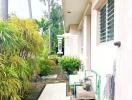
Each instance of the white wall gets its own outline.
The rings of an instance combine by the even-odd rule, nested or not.
[[[108,74],[112,74],[113,72],[113,63],[115,58],[116,48],[113,44],[113,41],[108,42],[99,44],[98,41],[98,33],[99,35],[98,27],[99,29],[98,24],[98,11],[96,10],[92,7],[91,12],[91,68],[99,74],[101,75],[101,100],[103,100],[103,96],[104,90],[106,83],[106,75]],[[119,98],[118,100],[120,100]]]
[[[90,70],[91,64],[91,16],[89,15],[84,17],[83,26],[83,57],[82,60],[83,58],[84,70]]]
[[[116,87],[115,100],[132,100],[132,77],[131,79],[132,73],[132,0],[115,0],[115,26],[116,40],[120,40],[122,45],[121,46],[120,48],[117,48],[117,55],[116,78]]]
[[[80,52],[79,43],[79,35],[74,35],[70,33],[66,33],[66,35],[64,37],[64,55],[67,56],[72,56],[79,57]]]
[[[114,41],[108,42],[108,43],[102,43],[100,44],[98,43],[98,11],[94,9],[94,7],[92,6],[92,9],[91,9],[91,67],[92,67],[92,69],[101,75],[101,100],[103,100],[103,93],[104,93],[104,88],[106,84],[106,74],[112,74],[113,73],[113,65],[115,60],[116,61],[116,77],[115,77],[115,83],[117,83],[115,85],[117,85],[115,86],[115,100],[132,100],[132,79],[131,76],[132,76],[132,0],[115,0],[115,14],[114,20],[115,22],[114,22]],[[121,47],[119,48],[114,46],[113,44],[114,43],[114,41],[121,41]],[[83,39],[84,40],[84,38],[85,37],[84,34],[81,34],[81,39]],[[98,1],[98,0],[93,0],[93,4],[92,5],[95,5],[94,2]],[[103,2],[104,0],[102,0]],[[82,43],[81,44],[82,45]]]
[[[65,33],[64,36],[64,55],[67,56],[71,56],[80,57],[81,59],[81,57],[82,53],[81,55],[82,49],[81,51],[82,47],[82,35],[81,31],[77,30],[77,25],[71,25],[69,33]]]
[[[92,25],[91,32],[91,55],[91,63],[92,69],[98,72],[101,76],[101,100],[103,100],[103,92],[106,80],[106,74],[114,73],[113,72],[113,67],[114,59],[116,62],[116,73],[115,82],[116,80],[115,87],[115,100],[132,100],[132,77],[131,79],[132,73],[132,4],[132,0],[115,0],[115,6],[114,31],[114,41],[107,43],[98,44],[97,42],[98,24],[97,25],[98,19],[98,11],[92,8],[91,16],[91,27]],[[115,41],[121,41],[121,47],[119,48],[114,46],[113,43]],[[96,1],[98,0],[94,0]]]

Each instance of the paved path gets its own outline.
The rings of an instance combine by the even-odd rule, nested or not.
[[[40,96],[38,100],[70,100],[70,97],[66,97],[66,83],[58,83],[54,84],[47,84]]]

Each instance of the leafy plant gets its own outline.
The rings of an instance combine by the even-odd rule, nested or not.
[[[50,55],[48,58],[52,60],[54,60],[54,61],[56,64],[57,65],[59,61],[60,57],[57,55]]]
[[[63,67],[61,68],[69,74],[72,74],[75,70],[79,70],[80,64],[81,66],[81,62],[80,59],[74,57],[64,56],[59,60],[59,65]]]
[[[52,71],[52,67],[51,66],[47,64],[46,66],[46,64],[40,67],[40,74],[41,76],[45,76],[49,75]]]
[[[64,33],[63,22],[63,14],[61,5],[56,2],[56,0],[49,0],[51,1],[47,0],[41,0],[39,1],[43,1],[41,2],[45,4],[45,2],[49,3],[50,6],[51,4],[51,9],[50,7],[51,11],[49,12],[45,12],[50,15],[47,16],[50,17],[48,22],[46,19],[47,18],[42,18],[41,21],[37,21],[37,23],[39,27],[39,28],[43,29],[44,32],[48,33],[49,30],[48,29],[50,26],[51,39],[50,37],[51,41],[51,51],[52,53],[56,53],[57,51],[57,45],[58,47],[57,41],[58,43],[57,39],[57,35],[62,34]]]
[[[49,62],[48,57],[48,49],[45,48],[41,54],[42,55],[37,56],[39,57],[38,60],[39,65],[40,69],[40,75],[43,76],[49,75],[52,71],[52,67],[49,63],[48,60]]]
[[[63,22],[63,14],[62,9],[60,4],[59,6],[59,4],[54,1],[56,0],[51,0],[52,7],[51,10],[50,14],[51,26],[51,37],[52,43],[51,41],[52,47],[52,52],[56,53],[57,51],[58,43],[57,39],[57,35],[60,35],[64,33]]]
[[[28,91],[31,77],[35,70],[39,67],[37,61],[37,55],[40,55],[44,47],[44,41],[43,37],[39,34],[38,29],[36,25],[35,21],[34,21],[30,19],[24,19],[22,20],[16,17],[12,17],[5,21],[0,21],[0,100],[19,100],[23,97],[25,92]]]
[[[38,28],[42,30],[43,32],[42,33],[43,35],[48,33],[48,29],[51,24],[50,20],[49,22],[45,17],[42,17],[41,20],[36,20],[36,21]]]
[[[21,91],[22,86],[21,81],[20,81],[18,76],[17,75],[16,70],[15,72],[14,68],[6,66],[5,65],[1,63],[0,66],[0,96],[1,100],[10,100],[8,99],[12,100],[16,100],[14,99],[19,100],[20,99],[20,95],[18,93],[20,89]]]

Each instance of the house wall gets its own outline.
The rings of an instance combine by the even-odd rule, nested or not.
[[[131,79],[132,73],[132,27],[132,10],[131,3],[132,5],[132,0],[115,0],[114,6],[115,4],[114,19],[114,40],[109,42],[103,43],[100,44],[98,38],[99,30],[99,22],[98,17],[99,8],[108,0],[92,0],[91,17],[91,27],[91,68],[95,71],[100,75],[101,75],[101,100],[105,100],[103,99],[104,95],[104,91],[106,84],[106,75],[109,74],[113,74],[113,70],[115,70],[116,71],[115,76],[115,100],[131,100],[132,98],[132,93],[131,95],[132,87],[132,77]],[[84,20],[85,20],[83,24],[83,32],[80,34],[78,39],[79,47],[80,48],[83,46],[83,50],[81,49],[80,50],[81,52],[80,54],[84,55],[84,46],[84,42],[88,42],[90,41],[86,41],[86,36],[87,38],[88,34],[87,30],[89,28],[86,24],[89,22],[87,18],[85,16]],[[114,46],[114,41],[121,41],[121,47],[117,48],[119,47]],[[73,48],[74,45],[76,45],[76,44],[72,44],[71,48]],[[116,65],[116,69],[112,68]],[[75,34],[76,32],[74,33],[72,30],[73,33],[70,34]],[[95,4],[98,3],[100,4]]]
[[[104,95],[104,91],[106,84],[106,75],[108,74],[112,74],[113,72],[113,64],[115,59],[116,49],[116,48],[113,43],[115,42],[113,41],[103,43],[99,43],[99,36],[98,38],[99,34],[99,23],[98,16],[99,18],[98,13],[100,12],[96,9],[95,8],[96,3],[95,5],[96,2],[97,4],[97,0],[94,0],[92,5],[91,12],[91,66],[92,70],[96,71],[100,76],[101,74],[101,100],[103,100]],[[118,100],[120,100],[119,98]]]
[[[80,57],[80,58],[82,61],[83,66],[82,69],[85,70],[90,70],[91,64],[91,37],[90,39],[91,35],[91,16],[89,15],[90,16],[85,16],[83,21],[82,32],[80,31],[82,30],[78,30],[78,25],[70,25],[69,33],[66,33],[65,36],[65,52],[64,54],[69,56],[73,56]]]
[[[116,68],[116,85],[115,100],[132,100],[132,77],[131,79],[132,73],[132,4],[132,0],[115,0],[115,36],[115,40],[120,41],[121,41],[121,47],[119,48],[117,48],[117,54],[116,56],[117,58],[116,63],[117,61]]]
[[[98,44],[98,34],[97,36],[98,30],[98,11],[93,8],[95,8],[95,4],[94,3],[98,1],[97,0],[93,0],[95,1],[93,4],[94,5],[91,12],[91,54],[91,63],[92,69],[98,72],[101,76],[101,100],[103,100],[103,92],[105,85],[106,79],[105,81],[106,74],[112,74],[113,72],[113,65],[114,61],[116,61],[115,88],[115,100],[131,100],[132,98],[131,92],[132,88],[132,78],[128,78],[132,76],[132,34],[132,27],[131,29],[132,23],[132,6],[131,8],[132,1],[130,0],[115,0],[115,9],[114,16],[115,14],[114,21],[114,41],[121,41],[121,46],[120,48],[116,47],[114,47],[113,42]]]
[[[91,16],[89,15],[84,17],[83,26],[83,42],[82,40],[83,44],[83,59],[82,57],[83,60],[84,70],[90,70],[91,66]]]
[[[77,30],[77,25],[71,25],[70,28],[69,33],[65,33],[64,36],[64,47],[65,49],[64,54],[65,56],[69,56],[80,57],[82,60],[81,56],[82,58],[82,35],[81,31]]]

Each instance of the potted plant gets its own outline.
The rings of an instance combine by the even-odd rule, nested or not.
[[[71,73],[72,74],[76,71],[78,71],[81,65],[81,63],[80,59],[75,57],[63,56],[59,61],[59,65],[61,66],[63,71],[66,73],[67,73],[68,77]]]

